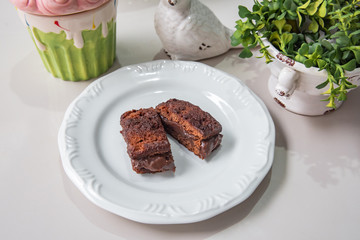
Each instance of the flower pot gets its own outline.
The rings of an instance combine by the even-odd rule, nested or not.
[[[325,114],[335,109],[327,107],[328,101],[326,101],[329,95],[323,94],[327,89],[326,87],[322,89],[317,89],[316,86],[327,80],[327,73],[325,70],[319,71],[319,69],[314,67],[306,68],[305,65],[290,58],[284,55],[266,40],[263,40],[265,44],[269,46],[268,50],[275,59],[268,66],[271,72],[271,75],[268,82],[269,91],[276,102],[282,107],[289,111],[303,115],[316,116]],[[358,68],[353,71],[345,73],[349,77],[348,81],[358,86],[360,85],[360,69]],[[335,101],[336,109],[341,106],[342,102]]]

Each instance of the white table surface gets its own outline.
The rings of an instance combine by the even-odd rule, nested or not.
[[[265,102],[274,120],[276,129],[276,146],[273,167],[254,193],[246,201],[222,214],[202,222],[180,225],[146,225],[128,220],[103,210],[87,200],[67,177],[62,167],[57,142],[58,129],[69,104],[91,81],[73,83],[52,78],[45,70],[27,31],[18,18],[15,8],[6,0],[0,2],[0,31],[1,35],[0,50],[0,134],[0,239],[100,239],[104,240],[117,239],[290,239],[342,239],[351,240],[360,239],[360,109],[356,104],[360,103],[360,88],[351,92],[347,101],[336,111],[322,117],[307,117],[291,113],[278,106],[271,98],[267,88],[268,70],[264,60],[254,59],[238,59],[239,49],[234,49],[221,56],[201,62],[237,76]],[[117,61],[111,70],[131,64],[166,58],[153,26],[153,15],[159,0],[119,0],[117,24]],[[226,25],[232,26],[237,17],[237,6],[241,1],[230,0],[226,1],[204,0]]]

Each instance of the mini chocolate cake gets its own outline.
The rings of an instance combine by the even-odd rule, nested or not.
[[[222,129],[221,124],[208,113],[202,110],[201,108],[186,101],[175,99],[171,99],[166,102],[161,103],[155,108],[160,115],[166,131],[187,148],[202,159],[204,159],[210,155],[213,150],[217,148],[220,144],[223,136],[220,133]]]
[[[121,134],[122,134],[127,145],[127,152],[130,157],[133,170],[138,173],[153,173],[167,171],[175,171],[175,166],[168,139],[160,118],[154,108],[149,108],[147,109],[131,110],[122,114],[120,121],[122,128]]]

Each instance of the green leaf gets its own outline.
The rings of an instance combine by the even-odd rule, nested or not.
[[[301,26],[302,20],[302,16],[300,12],[298,11],[296,11],[296,12],[298,16],[298,22],[299,28]]]
[[[253,54],[250,50],[250,49],[246,47],[246,49],[245,47],[239,55],[240,58],[249,58],[253,56]]]
[[[314,33],[318,32],[319,25],[318,24],[315,19],[313,19],[310,24],[308,28],[309,30],[310,31]]]
[[[350,38],[355,35],[360,34],[360,29],[358,30],[357,30],[349,34],[349,36]]]
[[[241,39],[237,38],[233,35],[230,37],[231,41],[231,45],[233,46],[237,46],[241,43]]]
[[[328,50],[332,50],[333,49],[332,45],[328,40],[324,39],[322,40],[320,41],[322,42],[320,42],[322,46],[326,48]]]
[[[314,3],[313,3],[309,5],[306,9],[309,15],[311,16],[315,14],[317,10],[317,8],[316,8]]]
[[[326,8],[327,2],[325,1],[324,0],[320,7],[317,13],[320,18],[324,18],[326,15]]]
[[[329,103],[325,106],[327,107],[335,109],[336,107],[335,103],[334,102],[334,97],[332,97],[328,99],[329,101]]]
[[[346,89],[350,89],[355,88],[358,86],[351,83],[346,80],[344,80],[344,84],[346,88]]]
[[[328,81],[326,79],[326,81],[316,86],[317,89],[321,89],[328,85]]]
[[[248,47],[249,49],[254,48],[258,45],[258,41],[254,41],[253,44],[249,45]]]
[[[280,41],[277,41],[275,40],[271,42],[276,48],[280,49],[281,48]]]
[[[343,72],[343,69],[337,67],[333,75],[334,75],[334,79],[337,84],[338,84],[338,81],[341,76]]]
[[[344,70],[349,71],[353,71],[356,67],[356,61],[357,60],[353,59],[351,60],[345,64],[341,66]]]
[[[356,61],[359,65],[360,63],[360,51],[358,50],[353,50],[353,52],[355,56]]]
[[[285,11],[283,12],[281,12],[283,13],[275,18],[278,20],[284,19],[284,18],[287,12]]]
[[[283,6],[287,9],[291,9],[291,6],[293,2],[291,1],[293,0],[285,0],[283,4]]]
[[[337,99],[340,101],[345,101],[347,97],[346,98],[346,93],[344,92],[340,92],[340,93]]]
[[[307,58],[298,54],[297,54],[294,59],[295,59],[295,61],[302,63],[304,63],[305,60],[306,62]]]
[[[260,30],[264,28],[266,26],[264,25],[266,24],[262,23],[256,26],[256,30]]]
[[[272,42],[278,40],[276,41],[280,41],[280,36],[278,32],[272,32],[269,38],[269,41]]]
[[[293,37],[294,36],[290,33],[283,33],[281,36],[281,44],[284,45],[288,44],[292,39]]]
[[[276,17],[276,13],[271,13],[273,14],[269,15],[268,20],[270,20]]]
[[[258,21],[262,18],[258,15],[252,15],[254,14],[250,15],[247,15],[248,19],[252,18],[251,19],[251,20]]]
[[[342,57],[343,60],[347,60],[345,59],[349,58],[351,51],[349,50],[345,51],[344,50]]]
[[[259,51],[263,54],[261,57],[265,57],[265,60],[267,61],[265,61],[267,64],[271,62],[272,62],[272,60],[274,57],[270,54],[268,50],[269,46],[265,46],[261,40],[259,42],[260,46],[262,46]]]
[[[323,49],[320,44],[313,44],[313,46],[317,46],[315,48],[315,50],[313,54],[314,57],[320,57],[322,55],[323,51]]]
[[[296,20],[297,16],[296,9],[294,10],[288,10],[286,11],[288,16],[288,19],[295,20]]]
[[[326,67],[327,63],[326,61],[321,59],[317,59],[317,64],[319,68],[319,70],[322,70]]]
[[[315,14],[318,10],[319,5],[324,1],[322,0],[317,0],[314,2],[310,3],[308,7],[306,9],[309,15],[311,16]]]
[[[251,21],[246,21],[244,25],[247,29],[255,29],[255,26],[253,22]]]
[[[303,43],[299,49],[298,51],[300,55],[304,56],[304,55],[308,54],[309,50],[309,45],[307,43]]]
[[[327,29],[330,31],[336,29],[338,27],[336,24],[331,26]]]
[[[235,38],[240,38],[242,34],[242,33],[241,29],[239,29],[235,31],[232,36]]]
[[[255,4],[254,4],[252,8],[252,11],[255,12],[259,11],[260,10],[260,6],[259,6]]]
[[[292,25],[288,24],[285,24],[283,28],[284,31],[287,32],[291,32],[292,29]]]
[[[298,7],[298,8],[302,9],[306,9],[310,3],[311,1],[312,0],[308,0],[306,3]]]
[[[269,4],[269,8],[271,11],[275,11],[279,9],[280,5],[279,2],[270,2]]]
[[[313,61],[310,59],[308,59],[304,61],[304,63],[305,67],[309,68],[313,66],[314,66]]]
[[[294,53],[294,46],[298,40],[299,38],[297,34],[296,33],[292,33],[292,37],[293,36],[291,40],[288,44],[288,52],[295,54],[297,53]]]
[[[253,45],[256,40],[254,36],[250,35],[245,37],[242,39],[242,44],[244,47],[248,47],[249,45]]]
[[[274,20],[273,23],[276,27],[278,29],[279,33],[282,33],[282,30],[285,24],[286,24],[286,20],[284,19],[280,19],[282,20]]]
[[[241,18],[245,18],[248,14],[252,14],[251,13],[245,6],[240,5],[238,8],[239,12],[238,10],[238,13]]]
[[[340,37],[345,36],[345,33],[341,31],[338,31],[336,32],[329,37],[332,39]]]
[[[357,35],[353,35],[351,38],[351,39],[354,44],[355,45],[356,45],[360,46],[360,35],[359,34]],[[359,28],[360,30],[360,25]]]
[[[340,37],[336,39],[336,43],[342,46],[346,46],[350,44],[350,38],[349,40],[348,36],[344,36]]]

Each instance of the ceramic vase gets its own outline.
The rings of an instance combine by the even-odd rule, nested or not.
[[[341,106],[342,102],[338,101],[335,101],[336,108],[331,108],[327,107],[328,101],[326,101],[329,95],[323,94],[327,89],[327,88],[318,89],[315,87],[327,80],[327,73],[325,70],[319,71],[319,69],[314,67],[306,68],[305,65],[290,58],[284,55],[266,40],[264,40],[264,43],[269,46],[268,50],[275,59],[268,66],[271,72],[271,75],[268,82],[268,86],[270,93],[276,102],[282,107],[289,111],[303,115],[316,116],[325,114],[336,109]],[[355,85],[360,86],[360,69],[358,68],[353,71],[345,73],[349,77],[348,81]]]

